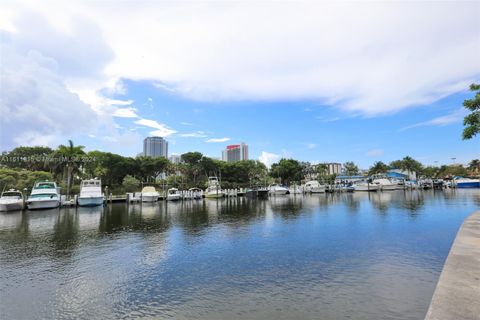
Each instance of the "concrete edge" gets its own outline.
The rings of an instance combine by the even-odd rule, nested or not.
[[[466,218],[458,232],[444,266],[432,298],[425,320],[480,320],[480,210]]]

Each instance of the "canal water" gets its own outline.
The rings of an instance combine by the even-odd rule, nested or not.
[[[300,196],[277,196],[264,201],[239,198],[139,205],[116,204],[95,208],[68,208],[52,210],[0,213],[0,319],[133,319],[137,318],[178,319],[423,319],[450,247],[464,218],[480,208],[480,190],[446,190],[442,191],[406,191]]]

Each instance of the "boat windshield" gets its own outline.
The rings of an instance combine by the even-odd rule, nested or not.
[[[5,192],[2,194],[2,198],[8,197],[11,198],[16,198],[16,197],[20,198],[22,197],[21,193],[17,192]]]
[[[38,189],[46,189],[55,188],[55,187],[54,183],[50,182],[42,182],[44,183],[39,183],[33,188]]]

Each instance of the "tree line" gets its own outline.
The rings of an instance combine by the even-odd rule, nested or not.
[[[185,189],[196,187],[204,189],[209,176],[219,177],[224,188],[239,188],[268,185],[275,182],[288,185],[304,183],[308,179],[316,179],[325,183],[333,183],[335,175],[329,174],[327,164],[313,164],[292,159],[281,159],[269,169],[261,162],[253,160],[240,161],[231,163],[210,158],[199,152],[189,152],[181,155],[181,163],[172,163],[167,158],[135,157],[126,157],[108,152],[96,151],[85,152],[83,146],[79,146],[70,141],[65,145],[61,145],[54,149],[46,147],[18,147],[8,152],[3,152],[0,160],[0,188],[11,187],[19,189],[31,188],[35,180],[46,179],[58,181],[64,194],[78,194],[80,180],[96,177],[102,179],[102,184],[115,193],[137,191],[144,185],[154,185],[160,188],[175,187]],[[386,173],[389,169],[399,169],[411,172],[416,172],[418,177],[439,178],[456,175],[466,176],[478,174],[480,170],[480,163],[478,159],[471,161],[468,168],[459,165],[425,166],[413,158],[408,156],[387,164],[380,161],[374,163],[368,170],[367,175]],[[363,173],[354,162],[346,162],[343,166],[343,174],[352,176]]]

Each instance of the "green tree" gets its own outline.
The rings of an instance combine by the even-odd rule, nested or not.
[[[475,173],[476,173],[480,172],[480,160],[478,159],[473,159],[469,164],[468,169]]]
[[[471,112],[471,113],[466,116],[463,123],[465,127],[463,131],[462,137],[464,140],[471,139],[480,132],[480,84],[471,84],[469,89],[475,93],[475,97],[471,99],[468,99],[463,102],[463,106]]]
[[[406,156],[401,160],[392,161],[389,166],[393,169],[400,169],[408,172],[409,174],[413,172],[417,173],[417,174],[422,172],[423,165],[422,164],[411,157],[410,156]]]
[[[22,146],[13,149],[9,152],[4,153],[0,159],[0,164],[12,168],[20,168],[33,171],[48,171],[50,168],[48,159],[52,156],[53,152],[52,148],[39,146],[33,147],[26,147]]]
[[[360,171],[359,170],[358,166],[353,162],[349,161],[351,162],[348,162],[344,163],[344,167],[345,173],[346,175],[351,176],[358,175]]]
[[[124,188],[126,192],[133,192],[137,191],[140,185],[140,181],[134,177],[129,175],[126,175],[123,179],[122,185]]]
[[[422,175],[428,178],[436,178],[439,172],[440,168],[433,166],[427,166],[423,168],[421,172]]]
[[[293,181],[301,181],[303,172],[301,164],[297,160],[291,159],[281,159],[278,163],[274,163],[271,167],[270,174],[273,178],[279,178],[282,183],[289,185]]]
[[[60,145],[54,153],[54,157],[60,159],[56,161],[58,168],[62,168],[64,179],[66,178],[67,194],[68,195],[70,194],[70,190],[73,182],[74,174],[79,172],[82,165],[84,161],[85,152],[83,150],[85,146],[75,146],[72,140],[68,140],[68,145]]]
[[[368,174],[371,175],[385,173],[387,173],[390,167],[381,161],[378,161],[373,164],[373,166],[369,168]]]

